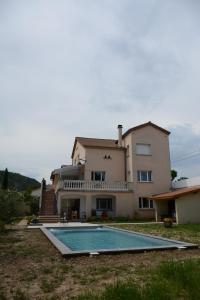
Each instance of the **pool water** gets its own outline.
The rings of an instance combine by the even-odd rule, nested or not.
[[[165,240],[161,238],[151,237],[135,233],[120,230],[116,229],[112,229],[104,227],[97,227],[93,228],[73,228],[68,229],[52,228],[49,229],[50,231],[56,238],[73,251],[82,251],[86,250],[90,251],[94,251],[106,249],[115,249],[150,248],[167,247],[172,246],[177,247],[181,244],[171,241]]]

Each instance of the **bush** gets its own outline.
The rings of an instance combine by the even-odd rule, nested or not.
[[[165,228],[171,228],[173,224],[173,222],[171,218],[164,218],[163,223]]]
[[[28,208],[25,202],[24,203],[24,198],[23,193],[20,193],[15,191],[11,191],[7,190],[8,191],[2,190],[0,190],[0,220],[5,223],[11,223],[14,218],[19,217],[26,215]]]
[[[5,224],[1,219],[0,221],[0,232],[4,232],[5,230]],[[0,299],[1,299],[1,298],[0,297]]]

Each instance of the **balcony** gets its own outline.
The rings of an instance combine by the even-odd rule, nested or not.
[[[104,191],[121,192],[125,192],[132,191],[133,189],[133,183],[131,182],[126,182],[122,181],[118,182],[95,181],[75,180],[64,180],[59,182],[56,190],[62,189],[68,191],[72,191],[70,190],[77,191]]]

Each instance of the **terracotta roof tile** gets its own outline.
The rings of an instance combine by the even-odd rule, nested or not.
[[[76,137],[77,141],[81,144],[86,147],[89,146],[87,147],[93,146],[110,147],[117,147],[117,140],[110,139],[106,139],[90,138],[80,137]]]
[[[200,191],[200,186],[193,186],[195,187],[190,187],[177,189],[170,192],[160,194],[156,195],[153,195],[151,198],[154,200],[166,200],[175,199],[180,197],[191,193],[195,193]]]
[[[78,142],[83,146],[87,148],[106,148],[119,150],[123,150],[126,149],[122,147],[118,147],[117,140],[112,139],[108,139],[90,138],[80,137],[76,137],[75,140],[73,148],[71,157],[73,158],[73,157],[75,150],[77,142]]]

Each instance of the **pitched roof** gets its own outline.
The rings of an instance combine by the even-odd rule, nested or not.
[[[149,122],[133,127],[129,129],[124,133],[122,137],[124,138],[130,133],[139,129],[143,128],[147,126],[151,126],[156,129],[161,131],[166,134],[169,135],[170,133],[169,131],[155,124],[150,121]]]
[[[174,191],[169,192],[156,195],[153,195],[151,198],[154,200],[168,200],[175,199],[180,197],[191,193],[195,193],[200,191],[200,186],[196,186],[194,187],[182,188],[174,190]]]
[[[76,137],[75,140],[73,148],[71,157],[73,157],[77,142],[78,142],[83,146],[87,148],[107,148],[111,149],[124,150],[124,148],[122,147],[119,148],[117,142],[117,140],[112,139],[108,139],[90,138],[80,137]]]
[[[80,137],[76,137],[75,140],[73,148],[71,157],[73,157],[77,142],[78,142],[85,147],[96,148],[107,148],[114,149],[122,150],[126,149],[122,147],[118,147],[118,140],[112,139],[106,139],[92,138]],[[122,135],[122,138],[124,138],[130,133],[137,130],[147,126],[151,126],[156,129],[159,130],[168,135],[170,134],[170,132],[162,128],[151,122],[147,122],[147,123],[142,124],[129,129]]]
[[[105,139],[93,138],[77,137],[76,136],[77,141],[81,143],[83,146],[88,147],[93,146],[110,147],[117,147],[117,140],[111,139]]]

